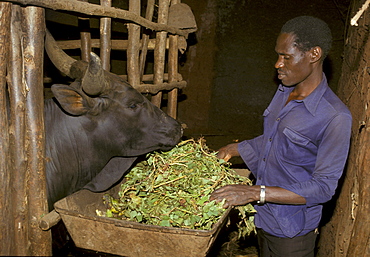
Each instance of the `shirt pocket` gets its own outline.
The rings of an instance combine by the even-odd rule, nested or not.
[[[313,162],[315,158],[315,148],[316,148],[309,138],[299,133],[288,127],[283,130],[286,140],[285,139],[282,145],[283,160],[284,160],[292,164],[297,165],[308,164]]]
[[[266,118],[270,115],[270,112],[268,108],[267,107],[263,113],[264,123],[264,127],[267,127],[265,128],[273,126],[271,119]]]
[[[263,114],[263,117],[265,117],[269,115],[270,111],[267,109],[266,108]]]

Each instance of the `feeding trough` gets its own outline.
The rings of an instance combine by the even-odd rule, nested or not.
[[[200,230],[169,227],[150,225],[129,221],[97,216],[95,210],[107,208],[102,201],[103,193],[96,193],[86,190],[81,190],[55,203],[54,207],[61,217],[76,246],[82,248],[102,252],[124,256],[143,256],[147,257],[174,256],[188,257],[205,256],[209,252],[221,229],[225,226],[230,209],[225,212],[211,230]],[[111,189],[109,193],[113,193],[119,189],[119,185]]]

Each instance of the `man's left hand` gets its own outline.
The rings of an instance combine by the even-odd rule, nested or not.
[[[242,185],[236,184],[234,185],[228,185],[218,189],[214,191],[211,195],[210,200],[215,200],[216,202],[220,202],[224,199],[226,200],[223,206],[223,208],[227,208],[231,206],[245,205],[245,204],[256,201],[259,199],[260,190],[260,186],[256,186]]]

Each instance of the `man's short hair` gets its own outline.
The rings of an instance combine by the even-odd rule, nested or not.
[[[295,41],[299,50],[304,52],[308,51],[314,47],[318,46],[322,49],[323,53],[323,59],[326,57],[331,47],[332,39],[331,30],[325,22],[318,18],[310,16],[299,16],[288,21],[284,24],[281,30],[281,33],[293,33],[296,37]]]

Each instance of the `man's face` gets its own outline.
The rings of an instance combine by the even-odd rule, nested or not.
[[[295,39],[295,35],[290,33],[281,33],[277,39],[275,50],[278,54],[278,59],[275,65],[278,73],[278,77],[285,86],[294,86],[299,84],[305,81],[312,71],[312,68],[310,64],[310,51],[304,52],[300,51],[296,45],[294,41]]]

